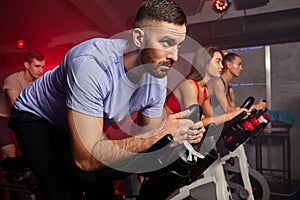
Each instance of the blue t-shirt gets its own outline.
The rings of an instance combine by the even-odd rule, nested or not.
[[[21,92],[15,103],[16,109],[30,112],[48,120],[57,127],[68,131],[66,116],[67,107],[71,109],[90,116],[99,117],[103,117],[105,125],[120,121],[126,116],[137,111],[141,111],[146,116],[153,118],[161,116],[166,95],[166,86],[167,82],[166,78],[159,79],[154,77],[148,73],[143,74],[138,83],[134,84],[127,77],[125,73],[123,61],[123,50],[127,41],[118,39],[103,39],[99,38],[86,41],[72,48],[67,54],[60,65],[47,73]]]

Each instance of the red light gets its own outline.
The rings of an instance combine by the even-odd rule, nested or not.
[[[268,121],[270,121],[270,117],[267,113],[263,113],[262,116]]]
[[[259,120],[256,118],[252,118],[251,121],[254,125],[259,126],[260,124]]]
[[[18,40],[17,45],[18,49],[23,49],[25,45],[24,41],[21,39],[22,40]]]
[[[228,0],[216,0],[214,4],[214,6],[215,10],[220,12],[224,11],[229,7],[229,3]]]
[[[229,136],[226,140],[226,142],[228,142],[232,140],[233,138],[233,136]]]
[[[246,121],[243,125],[244,129],[250,131],[251,133],[254,129],[254,127],[250,122]]]

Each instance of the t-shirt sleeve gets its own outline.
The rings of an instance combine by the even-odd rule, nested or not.
[[[151,104],[142,111],[142,114],[151,118],[156,118],[161,116],[163,111],[164,106],[166,98],[166,88],[165,83],[157,85],[156,84],[157,90],[158,91],[154,93],[157,95],[153,96],[153,100]]]
[[[66,105],[73,110],[85,114],[96,117],[103,117],[103,101],[106,95],[106,86],[107,86],[104,74],[104,67],[97,63],[93,57],[89,56],[81,56],[69,61],[68,65],[67,76],[67,80],[68,88],[67,92]],[[101,84],[98,83],[101,78]]]
[[[20,91],[22,90],[22,86],[21,85],[15,76],[15,74],[10,74],[12,75],[7,76],[7,79],[6,77],[3,83],[3,90],[15,90]]]

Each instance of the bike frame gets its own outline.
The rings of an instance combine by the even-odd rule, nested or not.
[[[181,200],[186,198],[191,195],[191,189],[198,188],[204,185],[212,182],[215,186],[216,200],[228,200],[232,199],[232,195],[230,190],[230,186],[228,183],[225,172],[226,168],[224,171],[224,166],[227,160],[231,158],[237,157],[239,161],[239,168],[237,172],[241,173],[243,184],[249,195],[248,196],[247,200],[255,200],[252,192],[252,188],[249,175],[249,166],[247,157],[244,148],[243,143],[234,151],[220,158],[220,157],[203,173],[204,177],[199,179],[188,185],[182,187],[178,190],[176,195],[169,198],[171,200]]]

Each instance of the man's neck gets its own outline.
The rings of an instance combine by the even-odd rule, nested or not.
[[[141,75],[145,73],[145,70],[141,62],[140,63],[139,50],[128,50],[130,49],[130,45],[128,44],[127,43],[124,49],[124,57],[123,55],[124,63],[124,67],[126,74],[130,81],[131,81],[134,83],[138,83],[138,80],[139,82]]]
[[[32,76],[31,75],[28,70],[25,70],[24,73],[24,79],[28,82],[30,83],[34,81],[36,79]]]
[[[233,76],[230,72],[231,71],[227,70],[222,74],[222,77],[226,84],[228,85],[228,83],[232,80]]]

